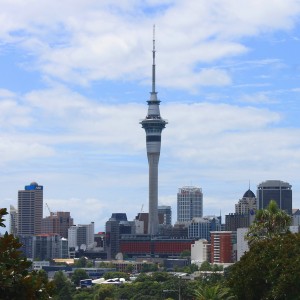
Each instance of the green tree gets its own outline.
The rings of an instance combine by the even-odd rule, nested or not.
[[[267,208],[256,211],[255,219],[252,225],[251,225],[247,234],[247,238],[249,242],[250,247],[257,241],[264,239],[270,239],[279,235],[287,233],[289,230],[289,226],[291,223],[291,217],[284,211],[278,208],[277,203],[273,200],[271,200]]]
[[[72,295],[74,291],[74,290],[71,283],[64,273],[65,272],[59,271],[55,273],[53,280],[54,286],[55,284],[55,294],[54,299],[59,300],[70,300],[72,299]]]
[[[189,250],[183,250],[180,255],[182,258],[186,258],[191,256],[191,251]]]
[[[129,273],[133,273],[131,272],[135,269],[134,268],[133,264],[128,264],[126,267],[126,272]]]
[[[95,294],[94,299],[95,300],[106,300],[115,299],[115,295],[116,293],[117,287],[111,284],[100,284]]]
[[[106,279],[117,278],[124,278],[125,280],[129,280],[129,276],[128,274],[124,272],[120,272],[116,271],[117,272],[109,272],[105,273],[103,277]]]
[[[88,262],[87,258],[86,258],[82,256],[83,257],[81,257],[77,260],[75,262],[75,266],[78,268],[85,268],[87,266],[87,262]]]
[[[74,293],[72,299],[75,300],[93,300],[94,298],[94,290],[90,289],[86,289],[82,290],[81,289],[77,291],[76,291],[75,295]]]
[[[79,286],[80,282],[80,280],[84,279],[88,279],[89,277],[86,271],[82,269],[76,269],[73,274],[71,278],[71,281],[76,285],[74,286]]]
[[[25,299],[48,299],[52,293],[52,284],[49,283],[48,280],[43,273],[33,271],[29,273],[28,269],[32,264],[24,258],[20,249],[22,245],[14,236],[6,232],[0,239],[0,295],[1,299],[10,299],[8,300],[16,299],[20,300]],[[4,216],[8,214],[6,208],[0,208],[0,226],[5,227],[4,222]]]
[[[235,299],[235,297],[234,296],[230,294],[230,289],[219,285],[202,285],[197,288],[194,293],[196,300],[228,300]]]
[[[258,299],[299,299],[300,291],[300,234],[294,234],[288,233],[284,235],[278,235],[271,239],[265,239],[253,244],[249,251],[242,256],[241,260],[229,268],[227,278],[228,285],[239,299],[251,300]]]
[[[204,261],[199,268],[200,271],[210,271],[212,270],[211,265],[208,261]]]

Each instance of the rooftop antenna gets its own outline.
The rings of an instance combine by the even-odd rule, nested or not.
[[[249,191],[250,189],[250,178],[249,180]]]
[[[153,56],[152,73],[152,93],[156,94],[155,87],[155,25],[153,25],[153,51],[152,49]]]

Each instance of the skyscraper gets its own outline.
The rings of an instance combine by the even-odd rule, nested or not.
[[[18,235],[33,235],[41,233],[41,228],[43,213],[43,186],[39,186],[36,182],[32,182],[29,186],[25,186],[25,190],[19,190],[18,193]]]
[[[190,221],[195,217],[202,217],[203,211],[203,196],[202,189],[196,187],[188,186],[186,187],[180,188],[177,194],[177,222],[186,222]]]
[[[154,235],[158,233],[158,166],[160,153],[161,143],[161,133],[167,123],[167,121],[161,118],[159,108],[160,102],[157,97],[157,93],[155,87],[155,32],[153,28],[153,48],[152,53],[153,53],[152,76],[152,90],[150,93],[150,100],[147,101],[148,105],[148,112],[146,118],[140,122],[146,133],[146,137],[147,155],[149,167],[149,211],[148,234]]]
[[[257,207],[257,203],[255,194],[249,189],[244,193],[243,198],[239,200],[237,204],[235,204],[235,213],[238,214],[247,214],[251,213],[255,211]]]
[[[271,200],[275,200],[279,208],[286,211],[290,215],[292,215],[292,187],[289,183],[278,180],[268,180],[259,184],[257,189],[258,209],[262,209],[266,208]]]
[[[162,214],[163,216],[163,225],[172,225],[172,215],[171,206],[158,206],[158,215]]]
[[[50,216],[48,216],[42,219],[42,232],[43,234],[50,233],[48,234],[53,234],[55,233],[60,235],[61,237],[68,238],[68,228],[70,228],[73,224],[73,219],[70,215],[70,212],[62,212],[61,211],[54,213],[55,212],[50,212]]]
[[[16,208],[12,205],[10,205],[10,234],[14,234],[12,235],[16,236],[18,232],[17,227],[18,229],[18,212]]]

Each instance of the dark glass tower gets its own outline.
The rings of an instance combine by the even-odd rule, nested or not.
[[[167,123],[167,121],[161,118],[159,108],[160,102],[157,98],[157,93],[155,87],[155,27],[153,30],[153,48],[152,53],[153,53],[152,76],[152,90],[150,93],[150,100],[147,101],[148,105],[148,112],[146,118],[140,122],[146,133],[146,137],[147,155],[149,167],[149,211],[148,234],[154,235],[158,233],[158,166],[160,153],[161,143],[161,133]]]
[[[266,208],[271,200],[275,200],[279,208],[286,211],[290,215],[292,215],[292,187],[289,183],[278,180],[268,180],[263,182],[258,185],[257,194],[258,209],[262,209]]]

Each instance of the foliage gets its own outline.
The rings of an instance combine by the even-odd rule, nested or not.
[[[76,269],[73,274],[71,280],[75,285],[75,286],[79,286],[80,282],[80,280],[84,279],[88,279],[89,277],[86,271],[82,269]]]
[[[95,292],[94,300],[104,300],[115,299],[115,295],[117,288],[116,286],[109,284],[101,284],[97,289],[96,294]]]
[[[48,278],[44,276],[44,273],[40,272],[29,272],[28,269],[32,264],[26,258],[22,256],[22,252],[19,250],[22,245],[14,236],[6,232],[0,239],[0,293],[1,299],[48,299],[52,293],[52,284],[48,282]],[[0,208],[0,226],[5,227],[4,222],[4,216],[8,214],[6,208]]]
[[[126,272],[128,273],[132,273],[134,269],[134,266],[132,264],[128,264],[126,267]]]
[[[142,266],[141,272],[155,272],[159,269],[158,268],[157,264],[154,264],[144,263]]]
[[[223,271],[223,267],[222,265],[212,264],[207,261],[204,261],[199,268],[200,271]]]
[[[196,300],[228,300],[235,299],[235,297],[230,294],[230,289],[219,285],[202,285],[197,288],[194,293]]]
[[[289,226],[291,223],[291,217],[284,211],[278,208],[277,203],[273,200],[271,200],[267,208],[256,211],[255,219],[253,223],[250,227],[246,238],[248,239],[250,247],[257,241],[264,239],[270,239],[279,235],[289,232]]]
[[[182,259],[183,258],[186,258],[191,256],[191,251],[189,250],[183,250],[180,255]]]
[[[64,273],[65,272],[59,271],[55,273],[53,280],[54,286],[55,284],[55,295],[54,299],[59,300],[71,300],[72,298],[72,294],[74,291],[74,289],[71,283]]]
[[[88,258],[86,258],[82,256],[83,257],[81,257],[77,260],[76,260],[74,264],[75,266],[75,267],[79,268],[83,268],[87,267],[88,260],[86,259]]]
[[[125,280],[129,280],[129,275],[127,273],[121,272],[115,271],[117,272],[109,272],[105,273],[103,277],[107,280],[107,279],[116,278],[124,278]]]
[[[169,273],[165,272],[156,272],[152,274],[152,280],[155,281],[160,282],[164,282],[168,280],[172,277]]]
[[[75,291],[77,292],[74,294],[73,295],[72,299],[75,300],[94,300],[94,296],[93,291],[92,289],[86,289],[82,290]]]
[[[284,235],[275,236],[274,238],[262,240],[253,244],[249,251],[242,256],[241,260],[229,268],[227,281],[228,285],[233,291],[237,295],[238,299],[252,300],[257,299],[299,299],[300,291],[300,234],[294,234],[288,233]]]

